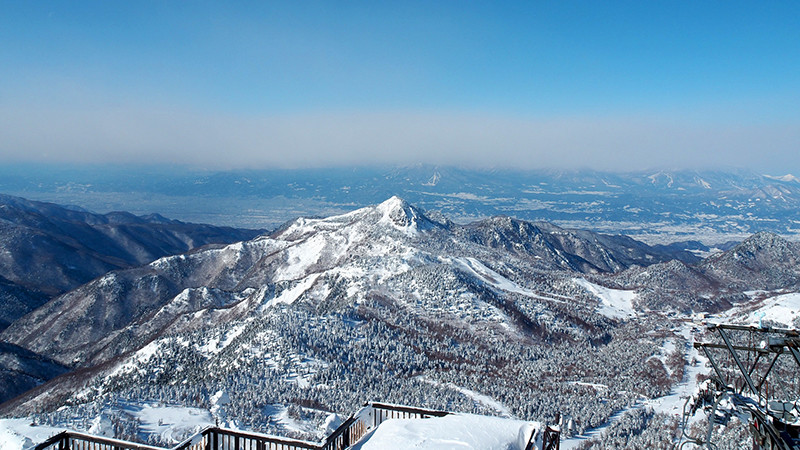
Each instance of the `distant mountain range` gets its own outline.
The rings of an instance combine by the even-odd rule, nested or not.
[[[188,405],[205,406],[211,393],[225,390],[232,397],[225,416],[243,426],[271,432],[305,435],[280,421],[277,415],[291,405],[313,418],[331,411],[349,411],[368,399],[464,411],[487,412],[550,421],[558,411],[575,419],[578,432],[605,422],[614,412],[647,398],[664,395],[683,378],[685,336],[679,333],[682,319],[694,312],[719,312],[749,300],[749,290],[783,293],[800,289],[800,246],[771,233],[759,233],[702,259],[693,252],[703,245],[651,246],[625,236],[604,234],[499,216],[459,225],[438,211],[426,211],[396,196],[377,205],[326,218],[301,218],[285,224],[272,233],[225,245],[210,245],[129,268],[114,270],[60,295],[17,320],[0,334],[17,366],[27,365],[26,380],[50,381],[2,405],[2,414],[39,414],[42,421],[66,404],[71,414],[87,414],[120,402],[154,399]],[[136,420],[118,410],[119,427],[137,436]],[[577,381],[603,385],[603,391],[581,385]]]
[[[697,239],[707,245],[742,239],[761,230],[791,236],[800,231],[800,181],[791,174],[764,175],[742,170],[697,171],[683,170],[670,171],[660,170],[624,173],[589,171],[545,171],[485,170],[421,165],[404,167],[356,167],[292,170],[245,170],[220,172],[158,167],[0,167],[0,191],[65,204],[79,204],[96,211],[129,210],[142,216],[156,211],[184,220],[252,228],[272,228],[297,217],[328,216],[375,204],[395,194],[428,211],[436,210],[461,224],[497,215],[506,215],[529,221],[547,221],[560,226],[629,235],[655,244]]]

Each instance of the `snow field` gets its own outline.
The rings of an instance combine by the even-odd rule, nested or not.
[[[148,433],[160,436],[165,443],[177,444],[199,432],[206,427],[214,425],[215,421],[211,414],[208,410],[196,408],[173,406],[131,405],[127,410],[139,418],[142,430]]]
[[[418,449],[457,450],[473,449],[478,450],[524,450],[530,435],[541,428],[541,424],[512,419],[464,414],[453,414],[442,417],[419,419],[391,419],[384,422],[352,448],[356,450],[406,450],[410,448]]]
[[[631,291],[612,289],[597,285],[581,278],[576,278],[572,280],[578,285],[582,287],[595,296],[600,300],[601,304],[597,312],[612,319],[627,319],[636,315],[632,302],[636,298],[637,294]]]
[[[744,318],[744,321],[750,324],[757,325],[761,322],[766,321],[771,321],[776,322],[788,328],[793,328],[793,323],[800,315],[800,293],[790,293],[769,298],[765,300],[763,306],[752,312]]]
[[[36,444],[45,440],[51,436],[64,431],[63,429],[43,426],[32,426],[29,419],[21,418],[14,418],[12,419],[0,419],[0,447],[4,450],[23,450],[32,449]]]
[[[214,425],[214,419],[208,410],[175,406],[164,406],[132,403],[124,406],[124,411],[140,419],[142,431],[160,436],[164,441],[174,445],[196,434],[206,427]],[[66,429],[47,426],[32,426],[29,418],[15,418],[13,419],[0,419],[0,450],[27,450],[31,449],[48,438]],[[112,436],[113,432],[110,420],[102,414],[89,421],[90,427],[83,431],[93,435],[104,436]]]

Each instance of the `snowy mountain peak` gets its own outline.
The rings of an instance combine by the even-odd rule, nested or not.
[[[382,211],[387,210],[391,210],[399,208],[405,208],[410,207],[410,204],[403,199],[395,195],[386,200],[378,205],[377,208]]]
[[[777,234],[766,232],[761,232],[753,235],[732,249],[723,253],[709,257],[700,266],[706,274],[712,273],[719,277],[723,277],[729,285],[746,285],[748,289],[757,288],[767,290],[800,284],[800,271],[796,268],[800,267],[800,246],[793,242],[788,241]],[[741,280],[748,280],[744,284]]]
[[[383,214],[381,222],[389,221],[397,227],[417,230],[421,219],[424,219],[424,215],[417,209],[404,200],[396,196],[393,196],[376,207],[377,211]]]
[[[783,252],[792,245],[789,242],[780,236],[770,232],[759,232],[751,236],[734,248],[734,252],[740,252],[757,253],[765,250],[773,252],[778,251]]]
[[[670,189],[674,184],[674,180],[673,176],[669,173],[662,172],[658,172],[648,176],[648,177],[653,185],[663,184]]]
[[[273,235],[274,238],[286,241],[297,241],[305,239],[319,232],[331,232],[335,230],[358,229],[367,234],[386,227],[408,234],[433,227],[434,223],[420,210],[397,196],[394,196],[377,205],[363,208],[341,215],[322,219],[298,218]]]
[[[436,186],[441,178],[441,176],[439,172],[435,170],[433,174],[427,182],[421,184],[424,186]]]
[[[800,178],[797,177],[791,174],[785,174],[787,175],[780,176],[764,175],[766,178],[779,181],[788,182],[793,182],[800,183]]]
[[[652,359],[652,349],[663,345],[663,335],[642,335],[637,320],[649,320],[669,295],[684,294],[668,307],[715,307],[716,299],[698,300],[693,286],[712,286],[715,267],[695,269],[679,264],[652,267],[675,254],[625,238],[499,216],[462,226],[434,214],[428,215],[397,196],[382,203],[333,217],[298,219],[272,235],[225,246],[213,246],[114,273],[72,290],[12,324],[0,338],[52,359],[57,370],[63,364],[87,369],[59,379],[1,409],[0,413],[57,410],[67,397],[73,411],[96,411],[99,406],[116,402],[128,411],[131,397],[141,404],[155,397],[188,405],[201,405],[207,419],[268,432],[305,431],[296,426],[300,416],[321,425],[331,411],[347,411],[367,398],[398,399],[417,398],[431,406],[467,410],[474,408],[523,417],[543,415],[558,405],[575,404],[570,414],[586,423],[600,410],[604,420],[625,404],[606,405],[605,392],[631,392],[631,386],[653,386],[651,397],[670,385],[653,383],[649,373],[629,369]],[[574,385],[582,400],[570,403],[573,388],[530,410],[530,398],[552,398],[535,386]],[[566,360],[598,372],[598,378],[576,378],[576,372],[552,371]],[[745,279],[759,265],[729,264],[729,279]],[[766,234],[753,237],[763,245],[780,246],[780,238]],[[675,284],[648,296],[648,287],[659,288],[672,279]],[[792,279],[793,273],[780,272],[774,279]],[[601,395],[588,383],[604,382]],[[636,314],[643,304],[649,308],[647,314]],[[140,430],[134,420],[126,430]],[[638,403],[639,393],[626,397]],[[112,420],[128,420],[124,414]]]

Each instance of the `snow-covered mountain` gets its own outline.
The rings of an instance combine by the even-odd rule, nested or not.
[[[800,287],[800,244],[788,241],[774,234],[762,232],[753,235],[729,251],[707,258],[699,267],[703,272],[720,280],[721,284],[732,290],[770,290]]]
[[[767,178],[780,181],[787,182],[791,182],[800,183],[800,178],[797,177],[791,174],[787,174],[782,176],[763,175]]]
[[[49,203],[30,201],[22,198],[0,195],[0,330],[18,318],[55,296],[72,289],[112,270],[138,266],[164,256],[181,253],[211,243],[229,243],[255,237],[260,231],[184,223],[167,219],[156,214],[140,217],[128,213],[118,212],[101,215]]]
[[[548,224],[535,224],[499,217],[465,226],[432,219],[396,196],[376,206],[325,219],[297,219],[271,236],[160,259],[142,267],[113,272],[55,299],[12,325],[1,337],[67,364],[78,366],[94,365],[130,351],[164,333],[187,330],[215,320],[241,319],[256,310],[303,300],[319,311],[334,311],[345,305],[359,305],[377,291],[395,289],[395,295],[413,303],[446,301],[447,295],[437,296],[436,285],[419,283],[418,274],[433,272],[434,279],[445,277],[480,299],[483,290],[511,293],[536,298],[535,273],[563,270],[590,273],[618,271],[631,266],[666,261],[676,254],[690,261],[695,257],[685,252],[660,253],[646,245],[621,236],[606,236],[584,231],[570,231]],[[517,329],[511,318],[519,313],[499,299],[484,306],[497,323]],[[408,297],[419,294],[420,301]]]
[[[712,255],[695,265],[689,265],[677,260],[644,267],[635,267],[611,277],[619,288],[638,290],[640,306],[659,310],[668,306],[687,313],[694,311],[718,312],[727,309],[737,303],[748,299],[746,291],[800,290],[800,244],[788,241],[774,234],[761,232],[753,235],[728,251]]]
[[[1,339],[70,367],[72,371],[0,406],[0,414],[33,415],[37,423],[61,423],[69,417],[95,417],[99,411],[115,411],[112,422],[125,438],[150,439],[136,412],[156,403],[211,410],[212,398],[222,391],[230,401],[214,407],[215,417],[229,425],[312,438],[331,412],[346,413],[368,400],[499,415],[550,422],[558,412],[571,418],[572,433],[603,425],[614,413],[667,393],[684,380],[689,358],[685,319],[690,312],[717,311],[748,298],[745,290],[796,289],[796,245],[771,234],[757,234],[733,249],[699,262],[694,255],[667,246],[653,247],[623,236],[611,236],[498,216],[461,226],[436,213],[427,213],[395,196],[379,204],[329,218],[292,220],[271,235],[227,245],[209,246],[130,269],[113,271],[56,298],[15,322],[0,335]]]
[[[669,260],[676,252],[663,252],[629,239],[497,217],[463,227],[393,197],[379,205],[324,219],[297,219],[267,237],[162,258],[135,269],[114,271],[57,298],[9,326],[1,338],[79,369],[3,406],[6,413],[45,411],[59,406],[153,397],[203,403],[207,392],[225,390],[230,394],[234,419],[256,428],[276,427],[272,412],[295,404],[313,411],[347,411],[368,399],[533,418],[552,418],[566,403],[582,427],[591,426],[636,397],[623,394],[608,402],[593,392],[566,382],[590,368],[600,380],[616,380],[618,390],[655,395],[670,383],[650,379],[664,374],[638,371],[636,364],[661,345],[661,335],[641,338],[641,324],[627,320],[635,314],[631,300],[636,294],[600,287],[583,278]],[[651,344],[632,351],[625,342],[635,337]],[[581,412],[585,401],[594,406],[591,415]],[[564,370],[565,355],[576,364]],[[692,254],[678,252],[683,259],[692,260]]]

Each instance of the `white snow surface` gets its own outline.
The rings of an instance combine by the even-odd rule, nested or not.
[[[268,405],[265,410],[269,415],[271,419],[270,420],[280,425],[284,430],[298,433],[315,434],[319,432],[321,424],[310,421],[296,419],[289,413],[289,409],[284,405],[280,404]]]
[[[276,303],[292,303],[304,294],[321,299],[327,295],[323,287],[314,284],[319,275],[339,276],[348,280],[348,294],[358,297],[362,279],[378,283],[409,270],[420,262],[421,257],[414,248],[403,245],[398,237],[415,235],[420,227],[426,223],[413,208],[398,198],[394,197],[376,206],[360,209],[346,214],[320,219],[298,219],[283,231],[274,236],[274,240],[282,243],[273,247],[283,249],[283,261],[277,265],[273,280],[299,282],[293,288],[283,292],[262,307],[266,308]],[[368,266],[352,255],[374,255]]]
[[[613,319],[626,319],[636,315],[633,305],[633,300],[637,297],[636,293],[632,291],[613,289],[598,285],[581,278],[574,278],[574,282],[588,291],[599,299],[601,303],[598,309],[598,313]]]
[[[204,355],[217,354],[225,348],[246,329],[248,324],[246,321],[242,323],[239,323],[232,327],[228,332],[221,335],[212,337],[207,340],[204,345],[198,348]]]
[[[684,372],[683,379],[671,391],[669,395],[645,401],[645,405],[651,407],[657,412],[679,416],[682,415],[683,409],[686,399],[696,392],[698,386],[697,379],[700,374],[706,374],[711,370],[706,366],[707,360],[694,346],[689,345],[686,349],[685,357],[687,361],[694,361],[694,365],[690,363],[684,366]],[[692,341],[692,324],[686,323],[681,330],[684,337],[690,342]],[[674,351],[675,345],[673,341],[667,341],[662,349],[662,353]]]
[[[222,390],[218,390],[215,394],[211,396],[210,400],[211,404],[210,412],[212,416],[218,420],[225,420],[227,417],[224,410],[225,406],[230,403],[230,398],[228,394]]]
[[[160,349],[161,341],[153,341],[138,350],[125,362],[116,367],[108,376],[109,378],[121,373],[137,371],[144,373],[145,363],[151,359]]]
[[[23,450],[31,449],[37,444],[44,441],[48,438],[65,430],[64,428],[58,428],[46,426],[32,426],[30,419],[22,418],[0,419],[0,448],[4,450]]]
[[[329,435],[336,431],[337,428],[342,425],[343,421],[339,415],[334,413],[330,413],[327,417],[323,425],[323,428],[326,434]]]
[[[139,418],[141,425],[141,429],[144,433],[159,435],[164,441],[174,445],[196,434],[206,427],[214,425],[215,422],[208,410],[178,406],[132,403],[128,403],[123,408],[125,412]],[[75,425],[67,425],[62,428],[47,426],[32,426],[30,418],[15,418],[11,419],[0,419],[0,450],[28,450],[52,436],[68,429],[73,430]],[[111,421],[102,414],[87,421],[90,428],[83,430],[74,430],[90,434],[111,437]]]
[[[353,447],[354,450],[404,450],[411,449],[464,450],[468,449],[495,450],[524,450],[530,435],[534,430],[542,428],[539,424],[506,418],[465,414],[453,414],[442,417],[419,419],[391,419],[384,422]]]
[[[748,291],[744,293],[754,299],[718,315],[718,317],[708,322],[715,323],[736,323],[756,327],[769,321],[774,322],[783,327],[795,328],[793,323],[800,315],[800,293],[795,292],[772,295],[764,291]]]
[[[800,178],[797,177],[791,174],[787,174],[782,176],[778,176],[764,175],[766,178],[787,182],[795,182],[800,183]]]
[[[766,320],[773,321],[788,327],[793,327],[794,320],[800,317],[800,293],[789,293],[768,298],[763,301],[762,306],[743,317],[743,321],[753,325],[759,325],[759,322]]]
[[[126,410],[135,414],[141,422],[141,427],[144,432],[161,436],[164,442],[168,442],[173,445],[179,443],[201,431],[206,427],[214,425],[215,421],[208,410],[178,406],[163,406],[146,404],[144,405],[130,405]]]
[[[287,255],[286,265],[275,274],[274,281],[294,280],[302,277],[308,273],[310,266],[318,262],[323,252],[330,243],[324,234],[316,234],[302,242],[286,249]]]
[[[113,425],[109,417],[103,414],[101,414],[92,419],[90,429],[89,427],[88,433],[97,436],[102,436],[110,438],[115,438],[114,434]]]
[[[472,274],[483,281],[497,289],[508,292],[515,293],[534,298],[551,301],[562,302],[561,300],[543,296],[529,289],[522,287],[493,270],[487,267],[475,258],[466,257],[464,258],[455,258],[453,261],[456,266]]]
[[[458,386],[453,383],[441,383],[427,378],[423,376],[419,376],[418,379],[423,382],[435,385],[448,387],[459,392],[475,401],[491,408],[498,412],[505,417],[514,417],[509,408],[495,399],[489,396]]]
[[[275,298],[268,301],[263,307],[265,309],[273,305],[280,304],[292,304],[303,294],[311,288],[319,276],[321,274],[313,274],[305,278],[294,287],[284,290]]]

